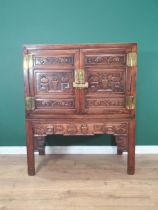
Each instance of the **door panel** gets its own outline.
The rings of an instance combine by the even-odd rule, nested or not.
[[[52,71],[45,71],[47,70],[40,72],[42,71],[35,70],[34,72],[35,94],[37,95],[46,94],[44,95],[61,94],[73,94],[73,86],[72,86],[74,79],[73,70],[68,70],[60,69],[60,71],[56,69],[54,69],[52,73]]]
[[[119,49],[82,49],[81,52],[81,64],[85,71],[86,77],[86,82],[88,82],[88,88],[84,92],[84,104],[85,104],[83,112],[88,113],[118,113],[123,112],[123,113],[127,112],[125,105],[127,89],[126,81],[127,75],[126,59],[127,53],[125,50]]]
[[[75,69],[78,68],[79,62],[79,50],[46,50],[36,51],[36,50],[31,52],[32,55],[33,65],[31,69],[29,69],[30,85],[30,95],[34,97],[35,101],[35,108],[34,112],[39,113],[37,112],[44,113],[63,113],[65,114],[76,113],[78,108],[76,104],[77,104],[78,96],[73,88],[74,76]]]
[[[87,80],[89,84],[88,91],[88,93],[118,93],[122,94],[125,93],[125,70],[124,68],[120,69],[100,69],[96,67],[97,68],[86,68]]]

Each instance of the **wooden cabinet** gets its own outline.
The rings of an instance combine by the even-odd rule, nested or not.
[[[118,150],[118,154],[122,154],[123,150],[128,152],[128,166],[127,168],[128,174],[134,174],[135,152],[135,108],[136,86],[136,73],[137,51],[137,44],[133,43],[124,43],[120,44],[83,44],[61,45],[24,45],[24,72],[25,94],[26,124],[27,149],[28,167],[28,175],[35,175],[34,158],[34,151],[39,151],[39,154],[44,154],[45,137],[48,135],[58,134],[63,135],[85,135],[108,134],[114,134]]]

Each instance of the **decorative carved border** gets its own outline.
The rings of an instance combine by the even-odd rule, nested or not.
[[[48,123],[40,124],[38,123],[33,125],[34,136],[44,136],[56,134],[67,135],[87,135],[104,134],[123,135],[127,135],[128,133],[128,123],[126,122],[123,123],[94,123],[96,124],[90,123],[66,123],[68,124],[64,123],[59,124],[55,123]]]
[[[86,55],[85,62],[86,65],[94,65],[99,64],[114,65],[126,65],[126,58],[125,54],[123,55]]]
[[[63,65],[67,64],[72,65],[74,64],[74,56],[48,56],[50,57],[46,56],[36,56],[34,59],[35,65]]]

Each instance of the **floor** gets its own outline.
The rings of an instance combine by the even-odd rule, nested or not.
[[[158,210],[158,155],[136,155],[136,174],[133,176],[126,174],[126,164],[127,156],[107,155],[56,155],[36,156],[36,176],[31,177],[27,176],[26,165],[26,159],[25,155],[0,155],[0,210],[81,210]]]

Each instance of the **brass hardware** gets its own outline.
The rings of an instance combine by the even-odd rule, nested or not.
[[[31,54],[25,54],[23,60],[23,65],[24,71],[31,69],[33,66],[33,58]]]
[[[30,111],[35,109],[35,101],[34,97],[25,97],[25,107],[26,111]]]
[[[86,82],[82,84],[77,83],[73,82],[73,87],[80,88],[88,88],[88,82]]]
[[[75,72],[75,83],[79,83],[83,84],[84,82],[85,77],[84,76],[84,69],[76,69]]]
[[[135,109],[136,105],[136,97],[134,96],[126,96],[126,109],[133,110]]]
[[[85,82],[85,73],[84,69],[76,69],[75,72],[75,82],[73,82],[73,87],[78,88],[87,88],[88,86],[88,82]]]
[[[127,54],[127,66],[132,67],[136,66],[137,64],[137,53],[135,52],[131,52]]]

